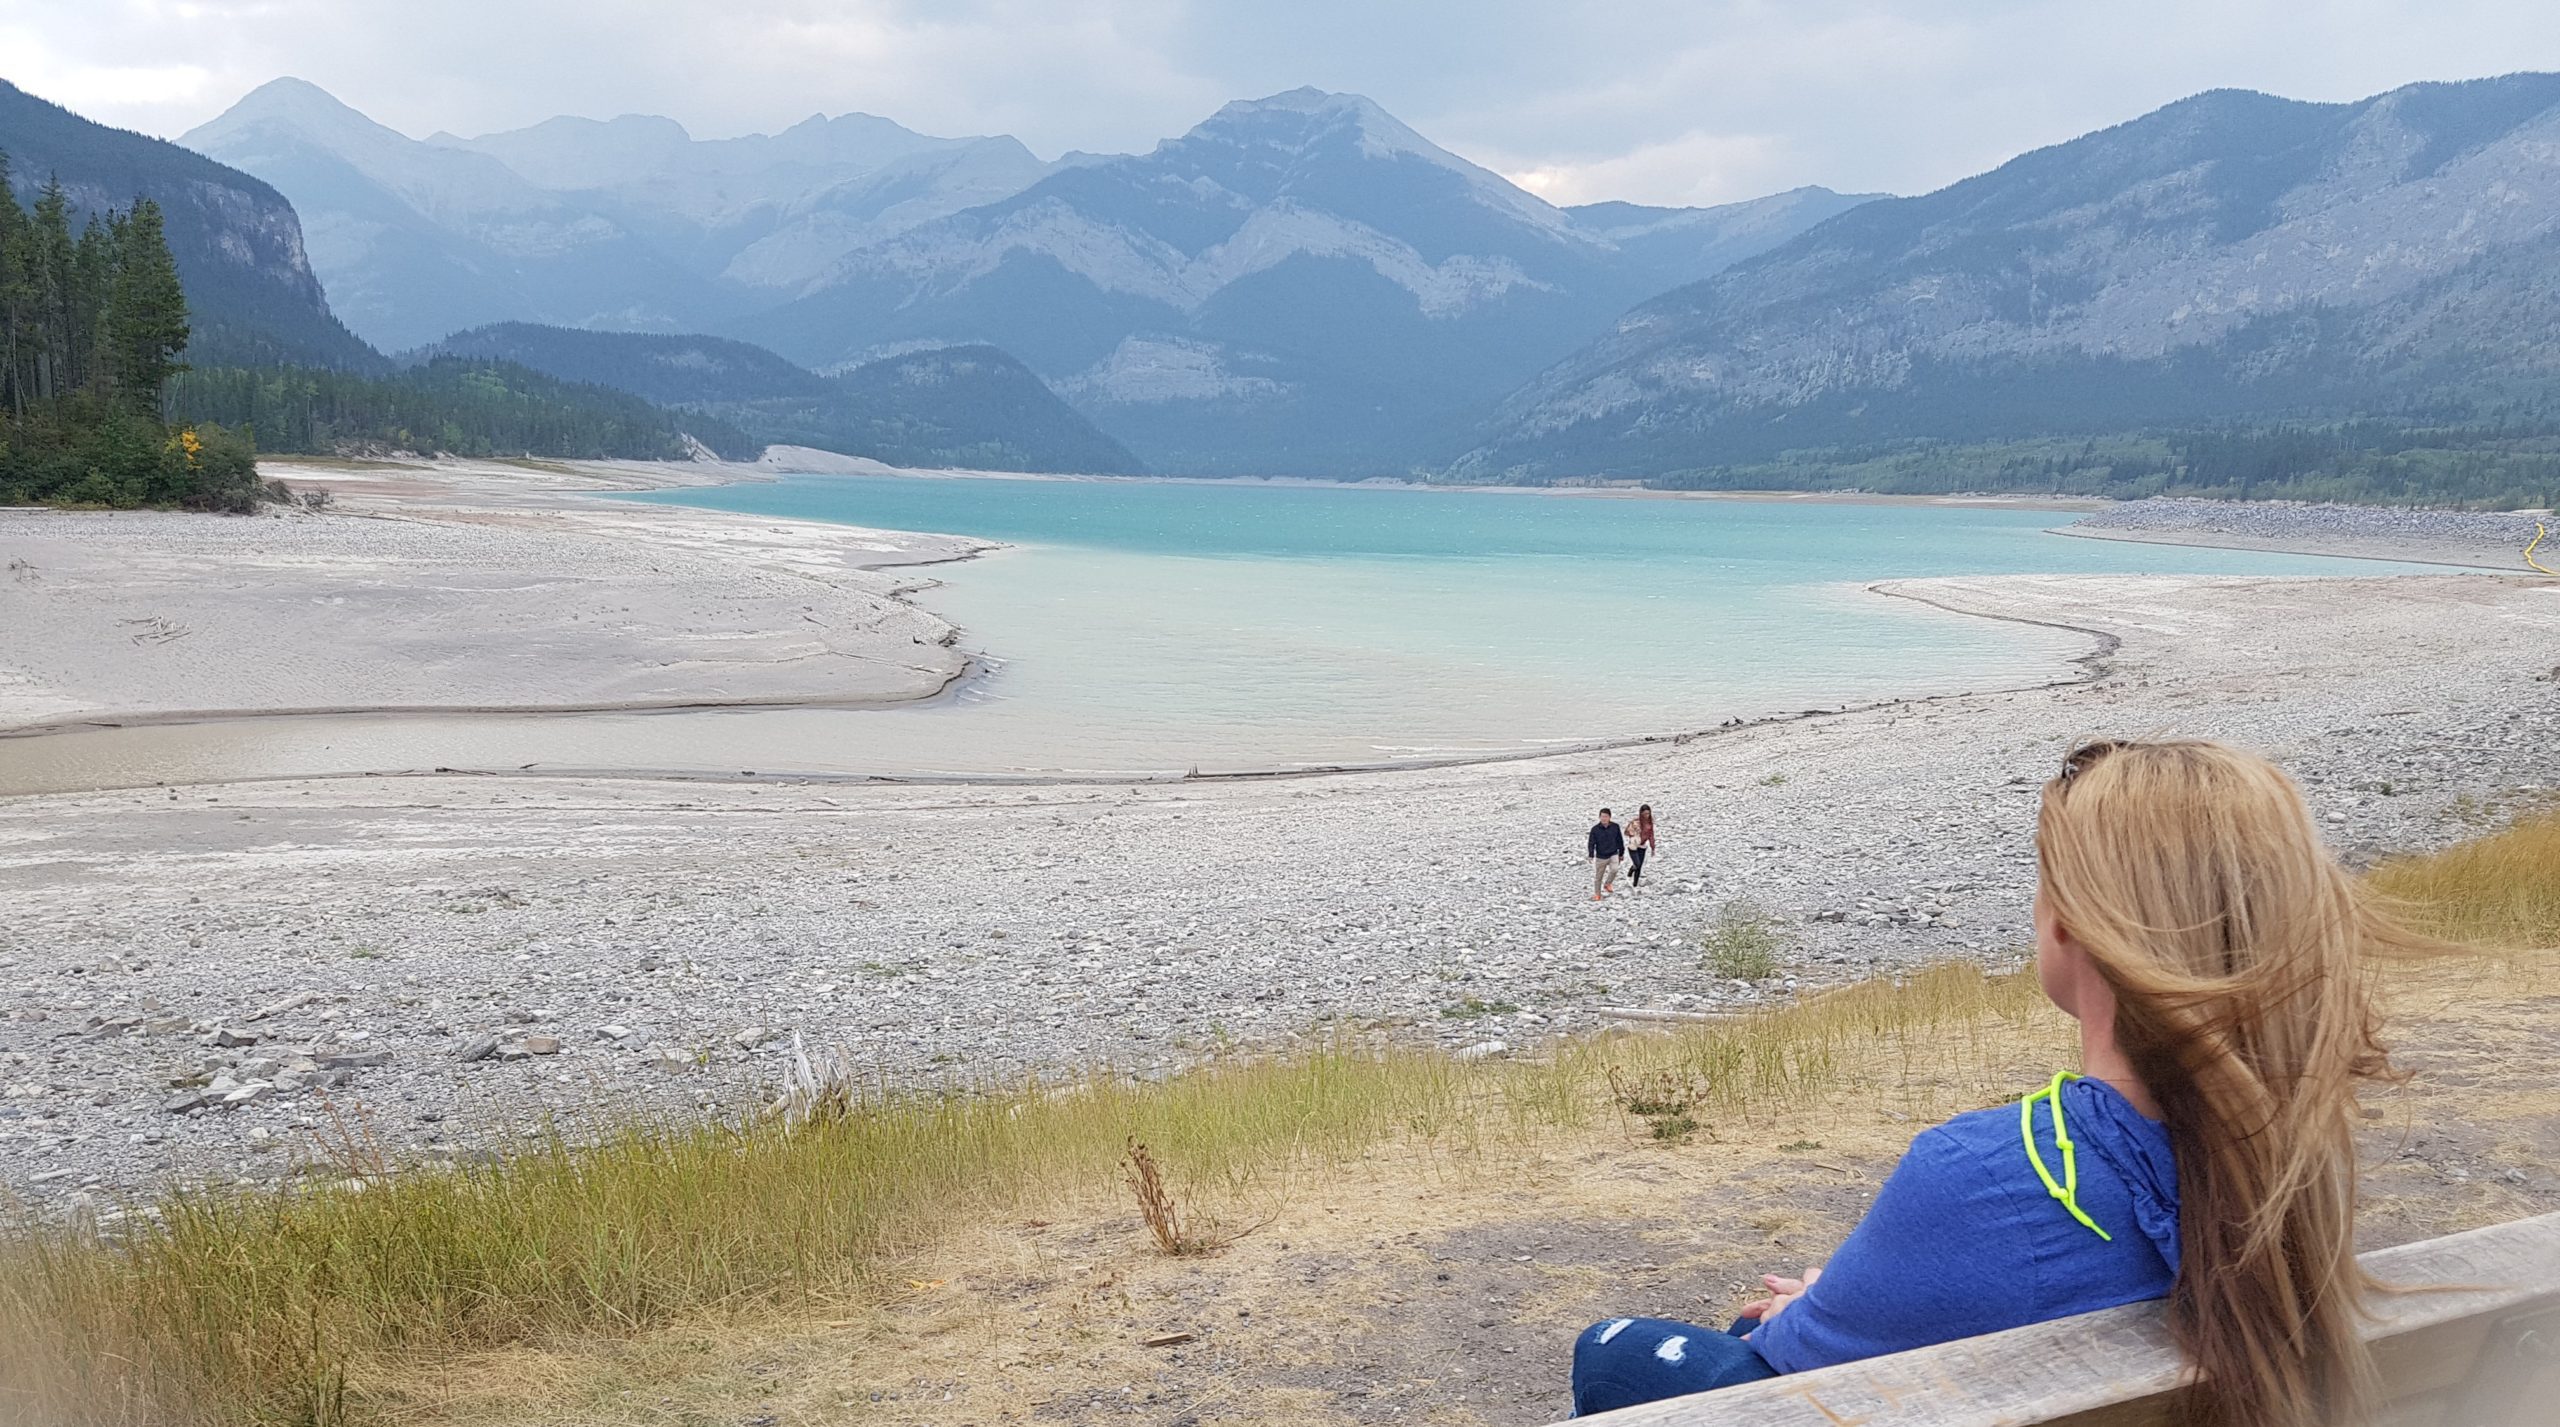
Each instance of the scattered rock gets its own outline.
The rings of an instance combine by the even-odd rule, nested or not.
[[[216,1028],[212,1035],[212,1043],[217,1046],[228,1048],[244,1047],[254,1045],[260,1040],[259,1034],[227,1027]]]
[[[534,1035],[523,1038],[518,1044],[526,1054],[534,1056],[546,1056],[558,1053],[562,1047],[562,1042],[556,1037],[548,1035]]]
[[[467,1039],[455,1050],[455,1058],[462,1063],[472,1063],[488,1059],[498,1050],[500,1044],[497,1037],[490,1035],[479,1035]]]

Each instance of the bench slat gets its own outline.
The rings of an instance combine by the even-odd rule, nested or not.
[[[1581,1419],[1598,1427],[2017,1427],[2173,1427],[2182,1363],[2157,1304],[2137,1304]],[[2510,1367],[2513,1335],[2501,1327],[2522,1314],[2560,1307],[2560,1213],[2367,1253],[2362,1262],[2380,1281],[2429,1291],[2373,1294],[2374,1319],[2367,1329],[2399,1427],[2536,1427],[2560,1419],[2560,1365],[2546,1359]],[[2449,1421],[2489,1409],[2477,1404],[2455,1411],[2484,1370],[2520,1373],[2531,1379],[2516,1400],[2542,1416]],[[2540,1341],[2560,1339],[2560,1330],[2544,1329]],[[2482,1363],[2484,1345],[2502,1362]]]

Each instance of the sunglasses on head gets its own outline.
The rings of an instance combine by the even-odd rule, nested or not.
[[[2111,753],[2134,746],[2130,740],[2101,739],[2084,744],[2069,754],[2064,761],[2059,777],[2060,782],[2067,784],[2098,761]]]

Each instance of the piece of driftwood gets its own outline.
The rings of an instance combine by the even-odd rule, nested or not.
[[[1592,1007],[1593,1013],[1605,1017],[1632,1021],[1695,1024],[1712,1023],[1732,1018],[1706,1013],[1641,1008],[1601,1007]]]
[[[2156,1304],[2132,1305],[1840,1366],[1577,1419],[1594,1427],[2173,1427],[2184,1367]],[[2383,1282],[2420,1290],[2374,1294],[2368,1329],[2389,1402],[2388,1427],[2552,1427],[2560,1422],[2560,1213],[2368,1253],[2362,1261]]]

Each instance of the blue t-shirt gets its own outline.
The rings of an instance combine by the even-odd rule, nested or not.
[[[1917,1137],[1865,1216],[1826,1264],[1821,1278],[1775,1319],[1751,1333],[1749,1342],[1779,1372],[1798,1372],[2164,1296],[2174,1281],[2179,1256],[2178,1186],[2168,1133],[2102,1081],[2081,1078],[2062,1085],[2063,1111],[2078,1152],[2076,1202],[2113,1240],[2101,1239],[2049,1194],[2027,1157],[2016,1105],[1965,1114]],[[2058,1184],[2064,1175],[2048,1102],[2037,1103],[2034,1119],[2038,1151]]]

